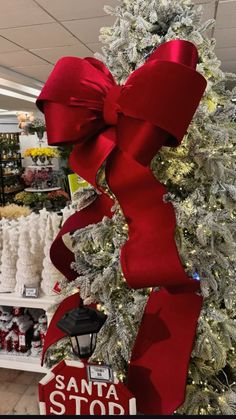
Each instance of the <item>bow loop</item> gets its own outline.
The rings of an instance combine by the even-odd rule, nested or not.
[[[184,40],[176,40],[168,43],[164,43],[159,46],[148,58],[147,63],[153,60],[169,61],[181,64],[191,68],[195,70],[198,60],[198,52],[196,47],[191,42]]]
[[[185,134],[195,112],[206,87],[206,81],[202,75],[195,70],[193,59],[189,60],[192,66],[183,65],[185,54],[189,52],[189,42],[185,41],[180,41],[182,46],[181,54],[174,43],[170,41],[169,43],[163,44],[160,59],[158,55],[158,50],[150,57],[148,62],[133,72],[128,79],[118,101],[122,113],[133,118],[149,122],[169,133],[168,139],[165,145],[171,146],[175,146],[179,144]],[[181,59],[181,62],[176,61],[179,55]],[[196,48],[192,45],[194,52]],[[187,51],[184,50],[186,45]],[[171,57],[170,61],[167,56]]]
[[[115,119],[115,105],[108,110],[108,106],[104,105],[106,110],[105,115],[108,115],[108,123],[103,119],[104,100],[106,104],[111,95],[110,92],[116,91],[117,87],[113,77],[105,65],[94,58],[88,58],[82,59],[75,57],[63,57],[58,61],[50,75],[38,98],[36,103],[40,110],[45,113],[48,141],[50,145],[57,145],[65,143],[73,143],[90,138],[97,134],[109,123]]]

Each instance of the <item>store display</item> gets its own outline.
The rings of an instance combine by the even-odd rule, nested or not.
[[[26,135],[32,134],[36,133],[40,141],[43,137],[44,133],[46,130],[44,120],[40,118],[35,118],[33,112],[27,113],[21,112],[17,114],[17,116],[19,123],[19,128],[21,128]]]
[[[73,262],[74,255],[63,242],[63,235],[103,221],[106,216],[112,218],[115,196],[126,218],[128,237],[121,250],[120,263],[127,284],[133,289],[161,287],[161,291],[150,293],[131,356],[128,371],[128,386],[136,397],[139,410],[147,414],[171,414],[184,399],[186,372],[191,353],[198,319],[202,305],[202,297],[196,293],[200,288],[199,282],[188,277],[181,263],[174,237],[176,223],[174,209],[170,203],[166,204],[163,196],[168,192],[148,168],[153,158],[163,145],[167,146],[180,145],[195,113],[206,88],[206,79],[196,70],[198,52],[194,44],[183,40],[172,40],[162,44],[152,52],[147,62],[133,72],[122,87],[118,86],[107,68],[100,60],[68,57],[59,60],[44,86],[37,101],[38,108],[45,113],[48,127],[48,144],[68,142],[77,137],[77,144],[72,152],[70,159],[72,169],[97,188],[97,171],[106,160],[105,176],[108,187],[100,188],[101,193],[93,203],[76,216],[72,216],[67,230],[64,226],[51,247],[51,257],[56,267],[71,281],[76,278],[82,264]],[[71,109],[66,98],[79,96],[82,104],[75,109],[74,121],[80,120],[80,126],[86,126],[86,134],[78,127],[77,122],[71,125]],[[63,104],[64,124],[52,124],[58,115],[58,108]],[[168,376],[168,381],[178,383],[174,388],[167,388],[163,379],[164,374]],[[154,339],[150,340],[150,322],[160,326],[151,328]],[[138,99],[145,85],[145,102]],[[88,280],[85,276],[80,283],[81,291]],[[173,97],[181,99],[182,106],[178,106]],[[68,121],[69,130],[65,135],[65,121]],[[96,109],[103,109],[103,114],[98,113]],[[175,294],[171,292],[174,287],[178,288]],[[166,340],[166,330],[171,336]],[[50,324],[58,321],[55,316]],[[92,136],[97,139],[91,145]],[[149,351],[145,350],[149,341]],[[156,401],[157,393],[161,398]],[[147,371],[152,372],[147,378]],[[142,385],[145,381],[145,392]]]
[[[32,211],[28,207],[20,205],[12,204],[10,204],[3,207],[0,207],[0,219],[4,218],[5,219],[14,220],[12,219],[17,219],[20,217],[24,217],[28,216],[31,212]]]
[[[59,213],[48,211],[44,208],[37,213],[33,212],[27,216],[16,219],[0,219],[0,294],[8,292],[13,293],[20,296],[24,296],[25,287],[38,288],[39,292],[39,298],[42,294],[51,295],[55,295],[53,288],[55,284],[63,279],[62,275],[53,265],[49,256],[50,247],[59,230],[60,226],[65,222],[66,218],[74,212],[75,209],[66,207]]]
[[[14,244],[18,242],[16,237],[17,231],[14,224],[11,228],[6,224],[2,226],[2,250],[1,254],[0,275],[0,292],[13,292],[15,288],[16,282],[16,267],[17,255]]]
[[[22,176],[27,187],[26,191],[46,191],[44,190],[49,191],[51,187],[52,188],[57,188],[59,183],[60,177],[59,179],[60,173],[59,171],[53,171],[53,166],[28,166],[25,170],[24,174]]]
[[[34,331],[33,336],[31,342],[31,355],[34,356],[39,357],[41,353],[42,349],[42,344],[41,340],[40,335],[37,331]]]
[[[24,295],[24,287],[30,284],[32,286],[39,287],[40,281],[40,277],[38,273],[38,267],[35,261],[35,255],[31,251],[31,245],[29,231],[24,225],[20,227],[19,232],[18,258],[16,265],[17,268],[15,277],[16,281],[15,291],[17,295]]]
[[[59,156],[58,151],[52,148],[48,147],[36,147],[34,148],[30,148],[25,150],[24,155],[26,157],[31,157],[35,165],[27,166],[22,176],[27,186],[26,191],[29,192],[48,192],[53,190],[57,190],[61,188],[61,179],[62,173],[58,170],[54,170],[54,166],[52,163],[51,159]]]
[[[39,226],[39,218],[41,219],[41,215],[40,213],[40,217],[35,213],[33,212],[28,219],[30,222],[30,229],[28,226],[27,229],[29,232],[30,249],[31,255],[32,264],[35,266],[35,271],[41,278],[42,269],[43,253],[43,249],[45,245],[45,235],[44,237],[44,241],[41,241],[40,231],[41,225]],[[38,285],[33,282],[32,284],[24,284],[27,285],[34,286],[38,287],[36,286]],[[43,215],[43,219],[44,221],[44,217]],[[45,229],[45,224],[44,227]]]
[[[52,164],[52,159],[55,158],[59,157],[59,152],[58,150],[51,147],[32,147],[34,148],[29,148],[25,150],[24,155],[24,157],[31,157],[32,160],[35,166],[39,165],[40,166],[44,166],[46,165],[51,166]]]
[[[9,353],[13,355],[23,355],[30,356],[30,355],[39,357],[43,346],[43,341],[47,328],[47,318],[42,309],[35,309],[33,317],[31,314],[32,309],[22,307],[0,306],[0,360],[2,355]]]
[[[0,305],[0,347],[2,350],[6,349],[7,351],[6,342],[5,340],[10,330],[11,321],[13,317],[10,307],[1,307]]]
[[[97,416],[104,415],[109,417],[115,415],[136,415],[137,413],[135,398],[124,383],[120,382],[117,377],[113,378],[113,373],[108,366],[90,365],[80,360],[71,362],[67,360],[62,360],[56,367],[55,365],[39,383],[39,406],[41,415],[89,416],[93,415]]]
[[[75,173],[73,173],[68,175],[68,179],[70,195],[72,200],[74,200],[74,199],[76,192],[82,188],[88,187],[89,186],[88,182],[87,182],[78,175]]]
[[[59,217],[55,212],[53,218],[48,216],[45,233],[44,258],[43,261],[42,277],[41,288],[43,292],[47,295],[56,295],[53,289],[56,282],[57,282],[64,277],[61,274],[54,266],[51,261],[50,256],[50,251],[51,245],[58,232],[59,228],[58,229],[59,223]],[[56,227],[56,232],[55,230]]]
[[[0,205],[4,205],[8,202],[12,202],[15,193],[19,191],[24,189],[24,185],[21,178],[22,170],[22,159],[20,154],[19,137],[19,133],[0,133]]]
[[[43,207],[45,207],[49,210],[54,211],[60,211],[70,199],[68,194],[62,189],[64,175],[62,170],[55,170],[55,166],[53,165],[51,159],[59,157],[59,152],[50,147],[33,147],[25,150],[24,155],[26,157],[30,157],[35,163],[26,167],[22,176],[24,180],[26,187],[24,191],[19,193],[15,196],[15,200],[18,204],[29,205],[33,210],[37,211]]]
[[[39,332],[41,343],[41,347],[45,346],[44,345],[45,338],[47,331],[47,319],[45,315],[41,315],[38,320],[38,324],[37,331]]]

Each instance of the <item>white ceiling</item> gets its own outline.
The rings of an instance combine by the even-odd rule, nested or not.
[[[93,55],[94,52],[99,51],[100,47],[98,36],[100,27],[112,25],[114,18],[106,15],[103,9],[104,4],[117,5],[118,0],[0,0],[0,78],[5,74],[6,79],[12,80],[40,89],[52,69],[54,64],[61,56],[72,55],[83,57]],[[216,26],[212,34],[216,38],[217,44],[216,52],[222,63],[222,67],[224,71],[236,72],[236,0],[195,0],[195,4],[202,4],[204,12],[203,20],[210,18],[216,18]],[[5,108],[1,102],[1,94],[0,101],[0,108]],[[12,103],[11,109],[15,107]]]

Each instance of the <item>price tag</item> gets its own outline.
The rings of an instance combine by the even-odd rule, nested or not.
[[[39,295],[39,291],[38,287],[31,286],[29,285],[25,285],[24,290],[23,296],[27,298],[27,297],[30,298],[37,298]]]
[[[87,366],[88,376],[88,380],[91,381],[98,381],[113,382],[113,373],[111,368],[107,366],[97,365],[89,365]]]

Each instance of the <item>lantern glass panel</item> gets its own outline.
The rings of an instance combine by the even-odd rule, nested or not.
[[[95,350],[97,338],[97,333],[93,333],[92,335],[91,344],[91,351],[93,352]]]
[[[70,337],[73,350],[73,351],[78,357],[85,358],[91,356],[95,348],[96,342],[96,333],[92,334],[80,335]]]
[[[74,354],[79,357],[80,355],[79,348],[79,344],[77,338],[77,336],[70,336],[71,344]]]

